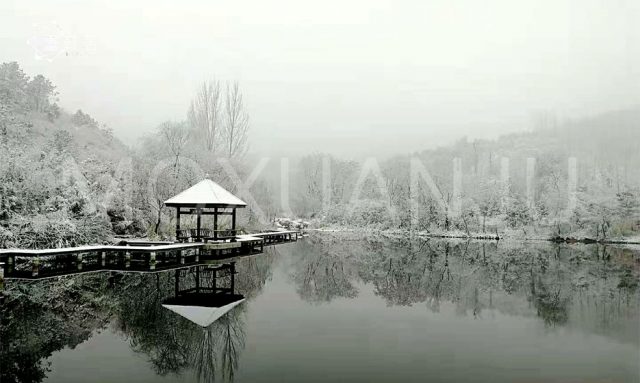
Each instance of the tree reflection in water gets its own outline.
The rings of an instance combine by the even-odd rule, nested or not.
[[[340,252],[336,249],[314,238],[310,238],[301,245],[302,249],[294,261],[294,266],[293,278],[296,285],[298,294],[305,300],[312,303],[328,302],[336,298],[356,298],[358,291],[351,282],[355,274],[351,269],[350,261],[350,253]]]
[[[0,383],[25,382],[41,382],[50,370],[47,360],[54,352],[64,348],[73,348],[90,338],[95,330],[106,327],[109,321],[110,302],[95,298],[95,294],[107,290],[107,284],[105,278],[94,275],[87,275],[76,279],[68,278],[52,281],[36,281],[17,284],[7,283],[4,302],[0,307]]]
[[[134,351],[145,355],[158,375],[183,374],[192,369],[199,381],[213,381],[218,373],[224,380],[232,380],[245,344],[245,308],[240,304],[205,329],[163,307],[161,302],[174,295],[175,277],[172,271],[153,274],[89,274],[26,282],[7,283],[5,294],[6,298],[0,308],[0,379],[1,383],[24,382],[42,382],[49,371],[47,359],[55,352],[64,348],[72,348],[90,338],[94,333],[110,326],[127,339]],[[269,248],[263,255],[241,259],[237,264],[238,273],[235,277],[235,289],[249,299],[256,297],[270,277],[274,254]],[[229,279],[221,278],[220,284],[227,283]]]
[[[198,328],[194,330],[186,345],[188,361],[198,380],[204,382],[210,382],[214,381],[219,366],[224,381],[232,381],[237,368],[240,354],[244,348],[245,343],[244,322],[244,306],[240,305],[206,328]]]
[[[166,273],[160,276],[166,280],[157,284],[148,278],[143,278],[135,285],[122,286],[122,293],[132,295],[123,300],[119,312],[118,326],[122,333],[129,337],[132,348],[136,351],[146,354],[158,375],[181,374],[191,369],[199,382],[213,382],[218,374],[226,381],[232,381],[242,352],[245,346],[245,304],[240,304],[206,327],[202,327],[163,307],[162,303],[175,293],[175,274]],[[237,272],[234,280],[235,290],[250,299],[258,295],[271,274],[272,252],[260,256],[243,259],[236,264]],[[231,277],[227,275],[218,275],[215,282],[218,287],[229,286]],[[200,280],[201,287],[206,284],[204,280]],[[192,276],[195,269],[189,269]]]
[[[357,296],[356,283],[373,284],[375,294],[385,299],[389,306],[423,304],[436,313],[443,303],[452,304],[458,314],[480,317],[486,308],[509,314],[536,315],[548,326],[577,326],[589,331],[616,336],[621,340],[638,342],[640,335],[635,320],[638,316],[638,286],[637,253],[631,250],[593,245],[559,245],[547,243],[516,243],[476,241],[370,239],[358,242],[337,240],[328,234],[300,244],[292,270],[292,279],[296,284],[300,297],[312,303],[328,302],[336,298]]]

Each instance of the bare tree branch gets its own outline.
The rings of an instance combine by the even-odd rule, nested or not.
[[[178,160],[183,151],[185,146],[188,141],[190,133],[189,131],[183,122],[178,122],[166,121],[160,125],[159,129],[162,136],[165,140],[169,149],[175,158],[174,168],[178,165]]]
[[[192,101],[188,114],[188,118],[191,125],[194,130],[203,136],[206,147],[209,152],[214,152],[216,148],[216,141],[220,133],[219,128],[222,110],[220,91],[220,83],[217,81],[205,81]]]
[[[247,147],[247,139],[249,127],[249,117],[244,107],[243,100],[243,96],[239,89],[238,83],[234,81],[231,85],[227,84],[225,98],[225,119],[223,136],[227,154],[229,158],[239,157],[245,154]]]

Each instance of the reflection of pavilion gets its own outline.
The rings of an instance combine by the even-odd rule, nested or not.
[[[207,327],[245,300],[244,296],[234,292],[235,284],[235,262],[216,266],[198,266],[187,269],[179,269],[175,271],[175,292],[174,296],[163,301],[162,306],[202,327]]]

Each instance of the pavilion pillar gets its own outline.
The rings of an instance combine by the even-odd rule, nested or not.
[[[233,239],[230,241],[234,242],[237,240],[236,235],[237,237],[236,226],[236,207],[232,208],[232,225],[231,223],[232,229]]]
[[[181,215],[180,208],[178,205],[177,209],[176,222],[176,239],[177,241],[180,236],[180,217]]]
[[[201,214],[202,210],[199,208],[198,207],[196,212],[197,214],[197,231],[196,229],[197,235],[198,239],[196,240],[201,241]]]
[[[214,240],[217,240],[218,236],[218,207],[214,208]]]
[[[232,229],[235,236],[236,224],[236,210],[235,206],[232,210]]]
[[[196,283],[195,290],[196,288],[196,293],[199,293],[200,291],[200,267],[196,266],[195,270],[196,274],[195,283]]]
[[[230,293],[233,294],[235,289],[235,273],[236,275],[235,266],[235,262],[232,262],[230,266],[230,279],[231,289]]]
[[[174,288],[175,290],[175,296],[177,297],[179,293],[180,275],[180,271],[178,268],[175,272],[175,280],[174,278],[175,284]]]

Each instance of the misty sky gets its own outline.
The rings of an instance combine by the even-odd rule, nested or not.
[[[18,61],[29,75],[41,73],[58,85],[62,106],[69,110],[82,109],[109,126],[128,143],[168,119],[184,119],[195,88],[205,79],[240,80],[251,115],[251,148],[255,153],[293,155],[322,150],[344,156],[381,155],[424,149],[448,143],[462,136],[485,137],[530,128],[532,112],[551,109],[563,117],[575,117],[640,105],[640,0],[452,1],[300,0],[170,1],[58,1],[0,1],[0,61]]]

